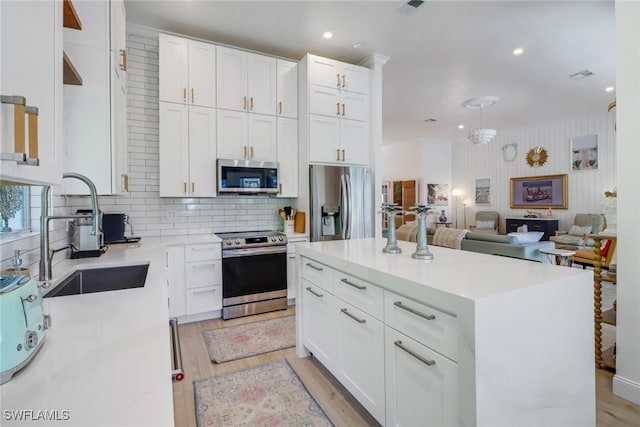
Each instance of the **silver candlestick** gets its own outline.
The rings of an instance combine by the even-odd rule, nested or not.
[[[399,248],[397,244],[395,223],[396,215],[402,214],[401,208],[397,205],[393,203],[383,203],[381,207],[383,213],[387,214],[389,222],[388,228],[387,245],[382,249],[383,253],[392,254],[398,254],[402,252],[401,248]]]
[[[427,214],[429,210],[427,205],[418,204],[412,208],[416,213],[418,217],[417,246],[414,253],[410,256],[415,259],[426,260],[431,260],[435,257],[429,252],[427,242],[426,219]]]

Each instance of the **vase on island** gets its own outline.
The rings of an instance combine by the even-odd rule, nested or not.
[[[441,223],[443,223],[447,222],[447,218],[446,215],[445,210],[441,210],[441,214],[439,218],[438,218]]]

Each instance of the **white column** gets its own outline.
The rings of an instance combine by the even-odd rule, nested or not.
[[[638,261],[640,254],[638,243],[640,239],[640,197],[638,191],[640,184],[640,170],[637,165],[640,158],[640,123],[638,119],[640,112],[640,3],[636,1],[615,0],[616,20],[616,70],[617,166],[618,208],[618,235],[617,254],[618,264],[617,299],[617,320],[616,335],[617,347],[616,374],[613,381],[613,393],[640,405],[640,341],[637,337],[640,333],[640,265]]]

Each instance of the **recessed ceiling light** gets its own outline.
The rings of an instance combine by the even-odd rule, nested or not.
[[[524,49],[522,48],[517,48],[513,50],[513,54],[516,55],[521,55],[524,51]]]
[[[464,129],[465,125],[464,127],[464,124],[459,124],[458,127],[458,129]]]
[[[614,91],[615,88],[612,86],[610,86],[605,89],[606,92],[610,92]]]
[[[327,31],[323,33],[323,37],[326,39],[331,39],[333,35],[332,33]]]

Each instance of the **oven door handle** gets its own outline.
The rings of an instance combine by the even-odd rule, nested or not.
[[[287,249],[285,244],[281,246],[276,246],[262,247],[239,249],[228,249],[222,251],[222,258],[229,258],[249,256],[258,255],[273,254],[286,253]]]

